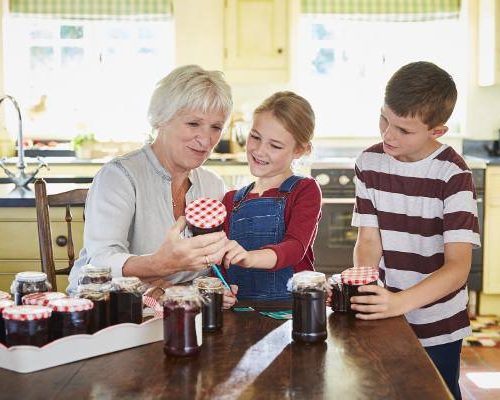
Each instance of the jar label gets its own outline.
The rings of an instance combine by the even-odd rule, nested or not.
[[[202,345],[203,338],[202,333],[202,314],[200,311],[195,317],[195,326],[197,341],[197,345],[200,346]]]

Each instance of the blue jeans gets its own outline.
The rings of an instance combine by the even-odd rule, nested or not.
[[[441,345],[425,347],[424,348],[438,370],[443,378],[450,391],[456,400],[461,400],[461,395],[459,383],[460,367],[460,357],[462,345],[462,339],[454,342]]]

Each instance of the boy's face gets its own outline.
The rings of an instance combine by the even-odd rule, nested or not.
[[[431,129],[417,117],[398,117],[385,103],[381,110],[379,125],[380,130],[383,141],[383,148],[385,153],[392,156],[396,159],[403,162],[409,162],[418,161],[425,158],[440,146],[436,140],[444,134],[448,128],[443,125],[439,125]]]

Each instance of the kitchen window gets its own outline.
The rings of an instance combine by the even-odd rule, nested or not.
[[[79,134],[94,134],[97,139],[121,141],[143,141],[150,130],[147,118],[147,106],[154,84],[174,67],[174,45],[173,22],[171,18],[156,21],[67,19],[26,16],[6,18],[5,58],[6,92],[15,96],[23,110],[25,138],[55,140],[68,140]],[[11,131],[15,131],[15,125],[12,125]]]
[[[330,14],[309,15],[303,14],[300,19],[298,48],[295,63],[295,79],[297,90],[312,102],[317,118],[316,136],[377,136],[379,114],[386,82],[399,67],[410,62],[422,60],[434,62],[449,72],[454,78],[459,91],[459,99],[454,113],[448,123],[451,132],[459,132],[464,96],[462,88],[466,85],[466,58],[464,42],[466,29],[461,19],[442,19],[414,22],[398,22],[355,20]]]

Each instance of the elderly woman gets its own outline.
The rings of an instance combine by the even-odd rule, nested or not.
[[[222,178],[200,167],[205,162],[220,139],[222,131],[232,109],[231,89],[218,71],[206,71],[196,65],[178,67],[158,83],[150,101],[149,118],[156,135],[154,141],[138,150],[117,158],[104,165],[95,178],[87,197],[84,237],[84,247],[71,272],[69,292],[76,287],[79,269],[88,263],[98,266],[110,266],[113,277],[136,276],[146,281],[165,280],[169,283],[186,282],[207,273],[208,264],[221,262],[228,241],[224,233],[220,232],[186,238],[186,224],[183,215],[186,204],[200,197],[222,198],[225,190]]]

